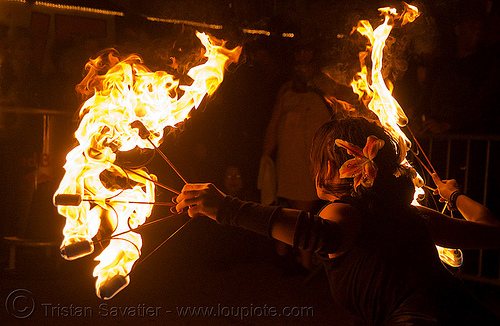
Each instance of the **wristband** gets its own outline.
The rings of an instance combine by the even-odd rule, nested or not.
[[[458,189],[451,194],[449,199],[448,202],[450,210],[454,211],[458,211],[458,209],[456,205],[457,198],[461,195],[466,195]]]

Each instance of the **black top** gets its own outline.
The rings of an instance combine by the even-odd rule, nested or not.
[[[440,261],[437,251],[426,226],[425,218],[410,206],[397,213],[393,210],[390,216],[369,216],[365,211],[360,232],[353,244],[347,251],[337,258],[329,259],[327,253],[333,253],[338,249],[341,239],[341,233],[337,223],[304,212],[260,205],[243,201],[227,196],[217,215],[217,221],[222,224],[239,226],[270,237],[271,228],[281,227],[276,221],[286,220],[295,225],[294,246],[320,253],[324,258],[324,263],[333,297],[340,305],[354,313],[368,324],[375,325],[500,325],[500,321],[469,294],[464,289],[463,284],[448,271]]]

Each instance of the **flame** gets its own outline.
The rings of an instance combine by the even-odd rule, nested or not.
[[[152,212],[153,204],[132,204],[128,202],[154,202],[155,196],[154,182],[156,177],[144,168],[135,168],[128,172],[115,164],[118,151],[130,151],[136,147],[151,149],[160,145],[163,138],[163,130],[168,126],[173,126],[187,118],[191,109],[198,107],[205,96],[213,94],[223,79],[224,70],[231,62],[237,62],[242,49],[238,46],[232,50],[225,48],[225,42],[211,37],[203,33],[196,33],[205,49],[206,62],[194,67],[187,73],[193,80],[192,85],[182,85],[171,75],[163,71],[152,72],[142,62],[140,56],[132,55],[121,61],[113,51],[87,62],[88,74],[77,87],[86,91],[90,97],[83,105],[80,111],[81,122],[75,133],[78,145],[67,154],[65,168],[66,172],[54,197],[55,203],[58,195],[78,195],[82,200],[75,205],[63,204],[58,205],[58,212],[67,218],[63,233],[64,239],[61,245],[61,251],[66,259],[72,260],[93,253],[93,239],[101,228],[110,228],[113,234],[118,234],[143,224]],[[97,295],[107,300],[114,295],[101,293],[112,278],[118,275],[125,279],[120,289],[129,283],[129,274],[134,263],[141,255],[142,239],[138,233],[128,232],[112,239],[109,244],[95,260],[100,262],[94,270]],[[150,131],[149,139],[143,139],[132,123],[138,120]],[[100,76],[98,71],[107,65],[111,66],[105,75]],[[112,180],[123,180],[120,184]]]
[[[384,16],[384,22],[374,30],[368,20],[360,20],[355,30],[368,39],[369,43],[364,51],[359,53],[359,58],[362,70],[356,74],[351,84],[353,90],[368,109],[375,113],[384,127],[398,142],[402,149],[400,158],[403,164],[411,168],[410,164],[406,158],[406,153],[411,149],[411,142],[400,128],[407,125],[408,119],[402,108],[392,94],[392,84],[384,80],[382,71],[383,53],[386,41],[394,25],[395,20],[401,20],[401,25],[414,21],[420,14],[417,7],[404,3],[404,11],[399,15],[396,9],[387,7],[379,8],[380,13]],[[441,260],[451,266],[456,267],[462,265],[462,255],[460,250],[436,246]],[[413,204],[419,205],[417,200],[424,195],[423,180],[413,168],[415,175],[414,182],[416,189]],[[369,77],[366,61],[370,55],[372,66]]]
[[[355,77],[351,85],[354,91],[367,106],[372,111],[376,114],[384,127],[397,139],[399,139],[405,150],[409,150],[411,143],[404,133],[402,132],[401,127],[405,126],[408,122],[406,115],[396,99],[392,97],[392,93],[389,89],[385,81],[382,73],[383,53],[386,41],[394,25],[394,19],[402,19],[403,22],[414,21],[419,15],[417,7],[406,5],[403,14],[398,15],[395,8],[380,8],[379,10],[384,16],[384,22],[374,30],[369,22],[365,20],[359,21],[356,30],[370,41],[366,51],[359,54],[361,70]],[[368,57],[370,51],[372,64],[371,75],[371,82],[368,77],[368,69],[365,62]]]

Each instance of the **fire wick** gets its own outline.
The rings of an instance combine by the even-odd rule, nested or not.
[[[154,148],[155,150],[165,161],[185,184],[187,183],[187,182],[180,173],[177,169],[164,153],[156,146],[150,138],[151,133],[144,125],[139,119],[131,123],[131,128],[137,128],[138,130],[139,136],[143,139],[147,139]]]
[[[128,228],[130,229],[98,240],[93,240],[91,244],[98,244],[102,242],[118,238],[120,236],[130,232],[135,232],[143,229],[147,227],[155,224],[169,219],[174,216],[184,215],[187,212],[182,212],[173,214],[148,222],[146,222],[134,228]],[[54,197],[54,203],[57,207],[58,205],[71,206],[78,206],[83,201],[96,201],[92,199],[84,198],[77,194],[60,194]],[[125,203],[149,204],[158,205],[171,206],[175,206],[175,203],[157,202],[153,203],[143,202],[130,202],[122,201]],[[161,246],[176,233],[185,226],[187,222],[177,230],[166,240],[158,247],[153,251],[155,251]]]

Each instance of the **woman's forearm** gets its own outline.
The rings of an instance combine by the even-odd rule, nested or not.
[[[495,226],[500,226],[500,222],[492,212],[488,208],[481,204],[475,201],[464,194],[462,194],[456,198],[455,206],[466,220],[488,225]]]
[[[245,202],[227,195],[220,208],[216,218],[217,222],[224,225],[231,225],[241,227],[268,237],[278,240],[295,247],[306,250],[328,254],[336,252],[340,245],[340,229],[337,223],[323,219],[319,217],[302,211],[270,206],[265,206],[250,202]]]
[[[481,223],[460,219],[452,218],[429,208],[422,206],[418,206],[417,208],[426,221],[429,230],[435,244],[450,248],[473,249],[496,249],[500,248],[500,227],[488,225]]]

